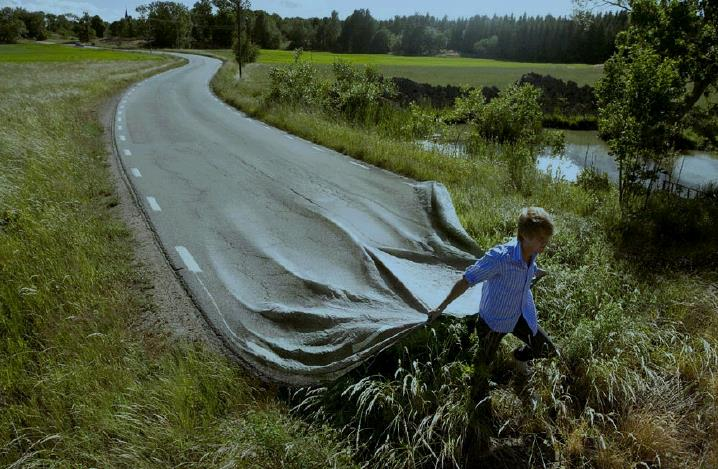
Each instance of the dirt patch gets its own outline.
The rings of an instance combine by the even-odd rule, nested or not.
[[[139,317],[135,326],[149,338],[154,339],[169,338],[170,340],[204,344],[212,350],[228,355],[226,349],[206,322],[201,313],[190,298],[164,254],[146,216],[136,201],[136,197],[120,164],[114,143],[114,118],[117,105],[124,91],[108,99],[97,112],[105,130],[104,138],[108,164],[119,202],[113,209],[117,217],[121,218],[130,229],[135,241],[134,257],[143,282],[141,287],[146,293],[150,301]]]

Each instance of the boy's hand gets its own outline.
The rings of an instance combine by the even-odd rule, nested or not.
[[[431,323],[435,320],[442,314],[443,310],[443,308],[437,308],[435,309],[430,311],[428,314],[427,324]]]
[[[534,277],[534,281],[536,281],[542,278],[547,275],[548,275],[548,272],[540,268],[538,268],[535,273]]]

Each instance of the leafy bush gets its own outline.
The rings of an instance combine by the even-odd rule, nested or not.
[[[447,130],[447,126],[443,118],[443,114],[431,108],[423,107],[413,102],[409,104],[409,117],[402,126],[402,133],[412,138],[424,138],[431,137],[438,134],[443,135]]]
[[[395,95],[396,88],[392,81],[382,79],[382,75],[373,67],[356,68],[346,61],[338,60],[333,63],[333,72],[336,78],[331,84],[328,91],[328,109],[342,114],[351,119],[357,119],[364,120],[369,116],[376,113],[377,109],[383,105],[382,101]]]
[[[599,171],[592,167],[585,167],[578,175],[576,182],[576,184],[588,192],[593,194],[604,193],[610,191],[611,185],[607,173]]]
[[[302,50],[296,50],[293,63],[286,66],[272,68],[269,73],[270,85],[267,101],[275,103],[289,105],[294,107],[301,106],[312,108],[320,107],[324,99],[324,92],[327,87],[326,83],[320,79],[317,67],[308,62],[301,60]]]
[[[530,193],[532,176],[535,172],[536,155],[541,147],[550,146],[554,154],[562,152],[564,144],[562,133],[544,131],[542,127],[542,113],[539,103],[540,91],[530,84],[512,86],[500,92],[498,96],[487,103],[481,90],[472,90],[465,96],[457,98],[455,108],[447,114],[447,119],[455,121],[466,121],[471,125],[474,134],[469,146],[470,151],[479,148],[485,152],[487,143],[499,146],[496,152],[507,165],[510,177],[516,189],[525,193]]]

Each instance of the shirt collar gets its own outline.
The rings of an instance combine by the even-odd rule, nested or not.
[[[517,238],[513,238],[509,244],[513,246],[513,251],[512,256],[513,260],[522,264],[523,265],[527,265],[523,259],[521,245],[521,241]],[[529,265],[535,261],[536,255],[531,258]]]

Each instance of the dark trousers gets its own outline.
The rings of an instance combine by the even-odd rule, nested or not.
[[[554,344],[544,330],[539,326],[535,336],[532,332],[523,316],[522,315],[511,333],[525,343],[525,345],[514,350],[513,354],[516,359],[520,361],[529,361],[533,359],[548,356],[555,353],[556,349]],[[493,331],[480,316],[477,315],[475,321],[469,321],[469,334],[475,330],[479,339],[479,344],[484,363],[488,364],[492,362],[495,356],[502,339],[506,334]]]
[[[489,436],[495,433],[492,428],[492,416],[489,395],[490,364],[494,359],[501,341],[506,334],[493,331],[480,316],[469,318],[468,329],[469,335],[475,331],[479,339],[479,348],[474,358],[474,370],[471,380],[469,406],[469,422],[463,450],[466,466],[473,466],[489,447]],[[522,347],[517,348],[513,353],[516,360],[527,361],[555,353],[555,346],[544,330],[540,326],[534,336],[522,315],[511,333],[526,344]]]

